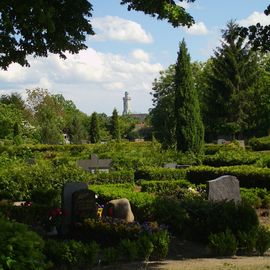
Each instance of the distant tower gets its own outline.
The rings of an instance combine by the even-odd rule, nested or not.
[[[131,113],[130,102],[131,98],[129,97],[128,92],[125,92],[125,96],[123,98],[123,109],[124,107],[123,111],[123,115],[127,115]]]

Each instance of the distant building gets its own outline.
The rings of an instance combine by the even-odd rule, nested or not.
[[[129,96],[128,92],[125,92],[125,96],[123,98],[123,115],[129,115],[131,113],[131,109],[130,104],[131,98]]]
[[[141,113],[137,114],[130,114],[130,116],[135,118],[139,120],[141,121],[139,122],[144,122],[146,118],[148,115],[149,114],[144,113]]]

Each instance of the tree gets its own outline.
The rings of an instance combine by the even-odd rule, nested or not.
[[[92,143],[96,143],[100,141],[100,131],[99,126],[98,117],[96,112],[95,112],[93,113],[92,113],[91,117],[89,133],[90,137],[90,142]]]
[[[174,106],[175,94],[174,90],[175,86],[174,82],[175,72],[175,65],[170,65],[166,71],[161,71],[159,79],[154,79],[152,90],[153,100],[152,98],[154,108],[150,112],[150,121],[153,128],[153,133],[156,138],[161,142],[164,148],[172,147],[175,143],[175,129]]]
[[[120,140],[120,127],[118,113],[116,109],[114,109],[112,114],[111,121],[111,126],[110,128],[112,139],[119,140]]]
[[[204,129],[200,114],[200,111],[198,95],[195,89],[192,74],[190,59],[186,46],[184,39],[178,48],[180,48],[175,69],[176,69],[175,76],[175,104],[174,111],[175,109],[176,135],[176,146],[178,151],[186,152],[189,151],[199,153],[202,149],[204,137]]]
[[[248,45],[242,37],[238,35],[238,26],[235,22],[231,21],[227,24],[227,29],[222,31],[223,35],[223,40],[221,46],[217,48],[214,56],[208,64],[210,68],[206,69],[206,87],[203,94],[204,109],[203,113],[208,133],[216,135],[230,135],[234,137],[238,134],[243,135],[244,131],[248,128],[249,109],[248,97],[250,88],[256,84],[258,73],[258,67],[256,54],[251,50]]]

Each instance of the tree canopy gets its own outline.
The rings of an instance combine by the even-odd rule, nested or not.
[[[92,12],[93,8],[91,2],[87,0],[56,0],[52,1],[44,0],[23,0],[19,1],[13,0],[1,0],[0,5],[0,36],[1,40],[0,51],[0,67],[6,70],[11,63],[17,63],[23,66],[29,66],[27,59],[27,55],[47,57],[49,53],[57,54],[62,58],[66,59],[65,52],[76,53],[83,49],[87,48],[85,43],[86,39],[86,35],[95,35],[91,23]],[[132,10],[141,11],[160,20],[167,20],[173,27],[186,26],[190,27],[194,22],[193,18],[184,8],[180,6],[173,0],[121,0],[120,5],[127,5],[127,10]],[[264,26],[258,24],[248,28],[239,28],[241,35],[249,38],[251,43],[257,48],[265,50],[270,50],[269,42],[270,34],[270,25]],[[270,4],[265,11],[266,16],[270,11]],[[185,0],[188,2],[193,2],[197,0]]]

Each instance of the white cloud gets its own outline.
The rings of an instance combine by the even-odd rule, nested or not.
[[[142,43],[152,43],[153,39],[150,33],[148,33],[143,29],[141,25],[133,21],[123,19],[119,17],[115,16],[107,16],[100,18],[94,18],[91,22],[93,27],[97,34],[91,38],[94,40],[101,41],[109,40],[132,41]]]
[[[209,31],[203,22],[200,22],[193,24],[190,28],[184,27],[185,32],[191,35],[205,35],[209,33]]]
[[[179,1],[177,4],[179,6],[184,7],[182,8],[186,9],[190,8],[190,3],[184,1],[182,2]]]
[[[149,62],[149,58],[150,60],[149,54],[144,51],[140,49],[137,49],[133,51],[132,54],[133,58],[136,60],[147,62]]]
[[[101,53],[91,48],[89,48],[76,55],[68,54],[66,60],[61,59],[54,55],[50,55],[46,58],[29,58],[31,68],[23,68],[16,64],[12,64],[7,71],[0,70],[0,78],[1,84],[0,93],[3,91],[8,92],[15,91],[20,92],[25,89],[31,89],[37,87],[46,88],[52,93],[61,93],[67,99],[73,100],[79,109],[89,114],[95,111],[110,114],[115,106],[120,111],[122,111],[122,99],[124,91],[128,91],[133,99],[132,106],[137,111],[146,112],[151,105],[151,97],[149,93],[152,87],[152,83],[155,78],[159,76],[159,71],[163,69],[161,63],[154,63],[146,62],[148,54],[141,50],[136,50],[130,53],[134,56],[108,53]]]
[[[266,16],[262,11],[262,13],[255,11],[250,15],[250,16],[244,19],[238,21],[239,25],[243,26],[247,26],[245,27],[259,23],[262,25],[269,25],[270,23],[270,16]]]

